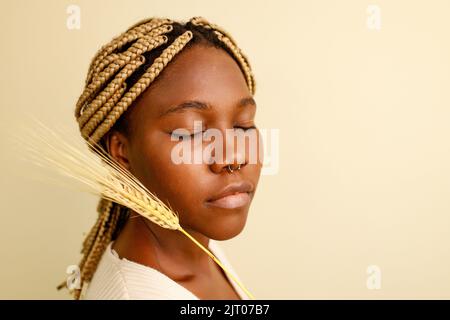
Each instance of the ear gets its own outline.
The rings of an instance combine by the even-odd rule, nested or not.
[[[130,171],[131,169],[129,158],[128,149],[129,151],[128,142],[127,138],[120,132],[115,130],[111,132],[106,136],[106,146],[109,153],[117,162]]]

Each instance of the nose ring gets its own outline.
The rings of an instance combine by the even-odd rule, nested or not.
[[[230,173],[231,173],[235,170],[240,170],[241,166],[241,164],[238,164],[237,168],[236,169],[232,169],[230,164],[229,166],[228,164],[227,169],[229,172]]]

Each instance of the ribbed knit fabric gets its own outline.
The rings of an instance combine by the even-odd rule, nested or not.
[[[133,262],[124,258],[120,259],[116,251],[112,249],[113,242],[110,242],[101,259],[92,280],[88,286],[86,292],[82,294],[81,299],[122,300],[136,300],[140,299],[167,300],[199,300],[199,298],[187,289],[157,270],[147,266]],[[232,267],[225,254],[216,241],[210,239],[209,246],[210,250],[233,275],[235,277],[242,282]],[[243,300],[248,300],[250,299],[240,287],[227,275],[228,280]]]

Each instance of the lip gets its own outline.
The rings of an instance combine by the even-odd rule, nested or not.
[[[229,209],[239,208],[246,205],[250,202],[251,198],[251,194],[253,191],[253,186],[250,182],[242,181],[243,182],[229,184],[214,196],[206,201],[207,205]]]

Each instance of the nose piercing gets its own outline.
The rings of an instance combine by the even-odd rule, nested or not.
[[[237,168],[236,169],[232,169],[230,164],[229,166],[228,164],[227,169],[229,172],[230,173],[231,173],[235,170],[240,170],[241,166],[241,164],[238,164]]]

